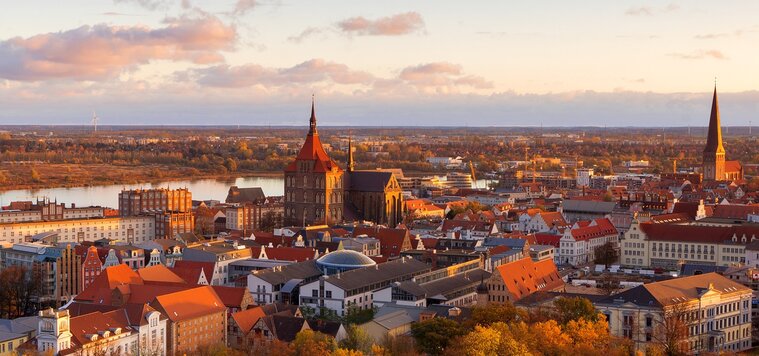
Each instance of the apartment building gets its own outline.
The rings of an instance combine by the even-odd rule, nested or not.
[[[153,217],[147,216],[131,216],[125,217],[92,218],[48,221],[37,221],[0,224],[0,243],[17,243],[26,241],[33,236],[45,232],[57,232],[58,238],[57,242],[75,242],[92,241],[105,238],[133,243],[150,241],[155,239],[155,221]]]
[[[602,299],[594,303],[597,309],[606,316],[611,334],[632,340],[639,350],[644,350],[649,342],[667,342],[678,347],[681,352],[691,354],[737,352],[751,348],[751,328],[752,290],[715,272],[645,284]]]

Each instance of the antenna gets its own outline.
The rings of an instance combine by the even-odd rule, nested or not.
[[[96,134],[97,130],[97,126],[99,119],[95,112],[93,110],[93,116],[91,122],[93,125],[94,131]]]

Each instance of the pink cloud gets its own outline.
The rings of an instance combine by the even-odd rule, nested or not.
[[[466,86],[478,89],[483,89],[492,88],[493,84],[481,77],[472,75],[464,75],[461,65],[445,62],[435,62],[414,66],[406,67],[399,73],[399,78],[409,84],[418,87],[449,87]]]
[[[102,24],[91,26],[84,26],[63,32],[42,34],[26,38],[17,37],[0,42],[0,77],[13,80],[32,81],[61,78],[80,80],[98,79],[115,75],[126,70],[130,70],[154,60],[188,61],[200,64],[220,62],[224,59],[219,52],[225,50],[232,50],[237,39],[237,33],[235,27],[226,25],[214,16],[205,15],[197,18],[184,17],[167,19],[165,27],[154,29],[142,26],[121,27]]]
[[[725,60],[729,58],[720,51],[712,49],[713,50],[698,50],[693,52],[687,53],[670,53],[669,56],[680,59],[686,59],[690,60],[701,59],[712,59]]]
[[[337,27],[345,33],[361,35],[380,36],[396,36],[408,34],[423,30],[425,25],[423,20],[420,14],[416,12],[408,12],[374,20],[370,20],[363,17],[355,17],[347,19],[337,23]]]
[[[195,78],[202,85],[217,87],[239,88],[260,85],[271,87],[280,87],[292,85],[319,83],[328,83],[344,85],[369,84],[373,82],[374,76],[366,72],[353,70],[343,64],[327,61],[323,59],[313,59],[293,66],[285,68],[269,68],[256,64],[247,64],[239,66],[219,65],[207,68],[178,73],[177,79]]]

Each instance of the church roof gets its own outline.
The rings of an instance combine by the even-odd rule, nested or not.
[[[321,143],[316,127],[316,120],[313,100],[310,121],[310,129],[303,145],[297,156],[295,161],[291,162],[285,169],[286,172],[295,172],[297,169],[296,161],[313,161],[313,172],[327,172],[335,168],[339,171],[342,171],[338,164],[328,156]]]
[[[719,109],[717,93],[715,84],[709,126],[708,131],[707,142],[703,152],[725,152],[722,142],[721,126]]]
[[[355,171],[350,173],[350,189],[354,191],[377,192],[384,192],[386,187],[394,175],[390,172],[382,171]]]

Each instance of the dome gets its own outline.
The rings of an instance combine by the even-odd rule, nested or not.
[[[343,249],[331,252],[317,259],[316,263],[321,266],[327,268],[332,268],[341,270],[345,270],[365,267],[377,265],[375,261],[363,254],[359,252],[351,250]]]

